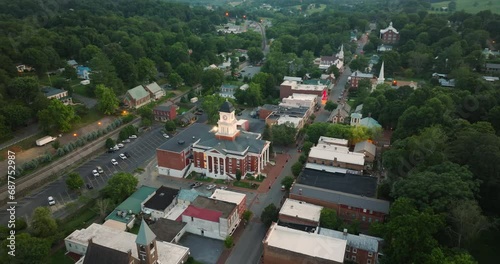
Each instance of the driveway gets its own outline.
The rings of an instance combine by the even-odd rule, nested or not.
[[[251,65],[243,68],[240,72],[242,77],[248,76],[246,77],[250,78],[253,78],[254,75],[260,72],[261,68],[260,66],[251,66]]]

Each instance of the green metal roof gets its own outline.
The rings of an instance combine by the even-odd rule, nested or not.
[[[127,93],[131,96],[130,97],[136,100],[137,100],[141,99],[147,96],[149,96],[149,94],[146,90],[142,85],[140,85],[136,87],[129,90],[128,91]]]
[[[136,244],[145,246],[152,242],[156,237],[156,236],[145,222],[144,219],[142,219],[140,228],[137,235],[136,240]]]
[[[119,205],[115,208],[113,212],[108,215],[105,220],[109,220],[110,219],[125,223],[127,224],[130,220],[123,216],[116,213],[120,212],[127,212],[127,216],[130,216],[129,211],[132,211],[132,214],[138,214],[141,210],[141,203],[145,201],[148,196],[154,193],[158,189],[153,187],[145,186],[141,186],[140,188]]]

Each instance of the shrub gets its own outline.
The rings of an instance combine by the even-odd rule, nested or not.
[[[61,148],[57,149],[56,155],[60,157],[64,156],[66,153],[64,149],[65,148]]]
[[[224,244],[226,248],[231,248],[233,246],[234,242],[233,237],[231,236],[227,236],[225,240],[224,239]]]

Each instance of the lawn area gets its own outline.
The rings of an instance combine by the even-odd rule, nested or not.
[[[489,10],[493,13],[500,14],[500,1],[488,0],[454,0],[457,4],[456,10],[459,11],[463,10],[469,13],[477,13],[485,10]],[[432,8],[436,8],[447,7],[450,1],[443,1],[431,4]],[[435,13],[446,13],[446,11],[435,11]]]
[[[178,111],[177,109],[177,114],[180,115],[184,112],[188,112],[186,111],[190,110],[190,108],[183,106],[179,106]]]
[[[96,109],[97,108],[93,108],[88,110],[88,113],[80,117],[80,119],[77,124],[76,123],[73,129],[78,129],[92,123],[96,122],[104,117],[105,116]]]
[[[73,91],[73,92],[80,95],[93,98],[94,97],[90,95],[89,88],[88,86],[80,85],[82,84],[78,84],[72,87]]]
[[[226,180],[222,179],[217,179],[214,181],[214,185],[215,184],[225,185],[226,184]]]
[[[54,264],[74,264],[74,261],[69,257],[65,255],[66,251],[65,247],[62,247],[62,248],[58,250],[53,254],[50,256],[50,260],[49,263]]]
[[[140,228],[140,225],[134,225],[132,229],[128,230],[129,233],[132,233],[137,235]]]
[[[261,176],[257,177],[249,176],[245,177],[246,180],[252,181],[261,182],[265,180],[265,177],[260,175]]]
[[[259,184],[252,183],[243,181],[235,181],[234,183],[233,181],[233,186],[245,188],[250,189],[257,189],[259,186]],[[252,187],[252,184],[254,184],[254,187]]]
[[[202,182],[212,182],[213,180],[212,178],[208,177],[205,176],[205,177],[197,173],[192,172],[191,174],[186,177],[186,179],[191,179]]]

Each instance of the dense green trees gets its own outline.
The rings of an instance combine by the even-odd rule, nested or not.
[[[83,186],[84,184],[84,182],[80,175],[76,172],[69,173],[66,179],[66,184],[70,190],[77,190]]]
[[[119,103],[119,102],[114,92],[111,88],[108,88],[103,85],[99,84],[101,85],[97,85],[95,92],[96,96],[98,100],[98,110],[107,115],[113,114],[118,109]]]
[[[49,106],[45,109],[39,112],[38,116],[41,128],[47,131],[54,129],[61,132],[66,132],[70,130],[72,126],[72,123],[78,116],[75,115],[74,107],[65,105],[60,101],[55,99],[50,101]]]
[[[138,179],[132,174],[123,172],[119,172],[112,177],[108,182],[106,186],[102,191],[105,196],[115,203],[120,203],[129,196],[135,191],[138,183]]]

